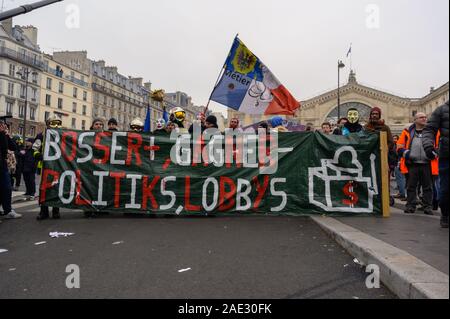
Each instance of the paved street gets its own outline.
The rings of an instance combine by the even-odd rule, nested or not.
[[[5,221],[0,225],[0,248],[9,250],[0,254],[0,298],[351,298],[396,298],[384,288],[370,290],[365,287],[366,272],[353,262],[352,257],[345,252],[308,218],[247,217],[231,218],[144,218],[124,216],[117,214],[94,219],[84,219],[81,212],[62,211],[63,219],[58,221],[51,220],[39,223],[35,219],[38,209],[37,202],[15,203],[17,211],[24,214],[23,220]],[[79,265],[81,274],[81,289],[66,289],[66,267],[69,263]],[[53,231],[76,233],[73,237],[53,239],[48,236]],[[45,241],[41,246],[34,244]]]

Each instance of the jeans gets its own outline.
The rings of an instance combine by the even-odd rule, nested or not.
[[[433,186],[433,181],[432,176],[431,167],[429,163],[426,164],[412,164],[408,165],[409,177],[408,175],[407,196],[407,202],[406,209],[413,212],[416,210],[417,200],[418,186],[421,185],[422,189],[424,212],[432,212]]]
[[[399,193],[402,197],[406,197],[406,179],[404,174],[402,174],[399,167],[396,167],[395,170],[395,174],[396,182],[398,187]]]
[[[29,172],[25,173],[24,171],[23,175],[26,187],[26,193],[25,195],[35,196],[36,190],[35,174],[33,172]]]
[[[445,159],[440,159],[439,162],[439,168],[440,190],[440,202],[441,212],[443,216],[449,216],[449,205],[448,201],[449,193],[449,159],[447,158]]]
[[[12,191],[10,173],[9,175],[8,169],[2,169],[4,170],[0,170],[0,199],[4,214],[8,214],[10,213],[12,209],[11,205],[12,199]]]

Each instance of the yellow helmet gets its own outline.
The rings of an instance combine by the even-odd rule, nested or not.
[[[184,122],[184,121],[186,117],[186,112],[180,107],[176,107],[170,110],[170,114],[171,118],[173,116],[175,120],[176,120],[179,122]]]
[[[58,117],[55,115],[51,115],[46,121],[46,126],[49,128],[61,128],[62,126],[62,120]]]

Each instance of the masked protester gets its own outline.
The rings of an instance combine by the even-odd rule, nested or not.
[[[347,136],[352,133],[358,133],[362,131],[363,130],[363,126],[359,123],[360,119],[360,115],[358,110],[354,108],[352,108],[348,110],[347,117],[348,121],[344,126],[342,130],[342,135]]]
[[[144,123],[140,118],[136,118],[131,122],[130,127],[130,131],[138,133],[143,133],[144,131]]]
[[[184,129],[185,127],[184,125],[186,117],[186,112],[180,107],[176,107],[172,109],[171,109],[169,113],[170,114],[169,119],[172,122],[176,124],[177,124],[180,129]]]
[[[159,118],[156,122],[156,128],[154,132],[152,133],[155,135],[167,135],[166,125],[166,121],[162,118]]]
[[[36,139],[32,147],[33,151],[33,155],[35,159],[38,163],[38,169],[42,175],[43,159],[43,153],[45,142],[45,134],[40,134]],[[46,124],[46,129],[58,129],[62,127],[62,123],[61,119],[54,115],[47,119]],[[40,221],[45,220],[49,218],[49,207],[41,204],[40,208],[40,212],[37,217],[37,220]],[[52,210],[52,215],[53,219],[60,219],[60,209],[54,206]]]

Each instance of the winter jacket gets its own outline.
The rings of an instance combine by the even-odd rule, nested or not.
[[[440,131],[439,149],[438,153],[440,158],[445,159],[449,159],[449,102],[447,101],[446,103],[435,110],[432,114],[424,130],[424,148],[426,152],[432,151],[435,147],[435,140],[438,133]]]
[[[25,152],[23,153],[19,153],[23,164],[23,168],[22,172],[25,173],[31,173],[35,174],[36,172],[36,160],[34,156],[34,150],[32,149],[27,149],[23,151]]]
[[[409,173],[407,165],[411,163],[409,159],[409,154],[405,153],[411,151],[412,142],[416,135],[416,127],[414,123],[412,126],[404,130],[401,135],[397,143],[397,151],[400,158],[401,158],[400,163],[400,169],[403,174],[407,174]],[[433,160],[432,159],[431,164],[432,174],[435,176],[439,175],[438,160],[437,158]],[[438,139],[435,141],[437,146]]]
[[[369,132],[385,132],[387,133],[388,143],[388,147],[391,151],[394,147],[394,143],[393,136],[389,127],[389,126],[386,125],[384,120],[380,120],[380,121],[368,123],[365,127],[365,130]]]
[[[17,147],[13,140],[8,136],[7,137],[5,133],[1,132],[0,135],[0,169],[3,170],[7,168],[7,164],[8,150],[12,151],[16,151]]]

